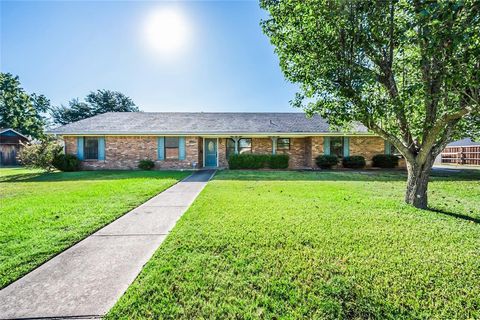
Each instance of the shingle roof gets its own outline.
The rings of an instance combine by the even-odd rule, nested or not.
[[[214,113],[154,112],[110,112],[82,120],[53,129],[49,132],[62,135],[71,134],[236,134],[247,133],[254,134],[287,133],[297,134],[306,133],[323,133],[336,132],[330,130],[327,122],[318,115],[308,119],[304,113]],[[355,125],[351,133],[368,133],[367,129],[362,125]]]
[[[480,141],[477,142],[472,140],[469,138],[465,138],[463,139],[449,143],[447,146],[476,146],[480,145]]]
[[[28,137],[27,137],[21,133],[11,128],[0,128],[0,134],[5,133],[3,132],[11,131],[16,134],[28,140]]]

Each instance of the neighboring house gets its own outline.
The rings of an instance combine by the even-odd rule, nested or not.
[[[17,165],[17,155],[19,151],[22,146],[21,143],[25,143],[29,141],[27,137],[15,130],[10,128],[0,128],[0,166],[10,166]]]
[[[448,164],[471,165],[480,165],[480,142],[475,142],[468,138],[467,138],[449,143],[447,146],[442,152],[436,159],[435,164]]]
[[[129,169],[136,168],[140,159],[154,159],[157,168],[169,168],[180,169],[209,167],[216,168],[228,167],[227,160],[230,154],[241,153],[277,154],[281,153],[288,154],[290,158],[289,167],[293,169],[315,168],[315,157],[324,154],[334,154],[340,157],[352,155],[364,155],[369,165],[374,154],[390,153],[392,149],[383,139],[371,133],[363,125],[357,125],[348,133],[331,130],[325,120],[317,116],[309,119],[302,113],[167,113],[127,112],[123,113],[106,113],[56,128],[50,132],[64,139],[66,153],[74,154],[81,158],[84,169]]]

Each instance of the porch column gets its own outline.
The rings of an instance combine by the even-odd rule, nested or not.
[[[241,137],[232,137],[233,141],[234,139],[235,145],[234,143],[235,149],[235,154],[238,154],[238,142],[240,138]]]
[[[277,141],[278,137],[271,137],[272,143],[272,154],[275,155],[276,153],[277,145]]]

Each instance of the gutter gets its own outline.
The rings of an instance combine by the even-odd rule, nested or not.
[[[347,132],[343,133],[335,132],[277,132],[256,133],[252,132],[230,132],[226,133],[210,132],[170,132],[166,133],[158,132],[140,132],[136,133],[116,132],[95,131],[85,132],[62,132],[48,131],[47,133],[59,136],[192,136],[215,137],[224,137],[229,138],[233,136],[269,137],[275,136],[296,137],[325,136],[377,136],[376,134],[368,132]]]

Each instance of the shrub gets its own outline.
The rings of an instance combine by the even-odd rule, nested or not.
[[[374,167],[385,168],[394,168],[398,166],[399,158],[398,156],[392,155],[380,154],[376,154],[372,159],[372,164]]]
[[[316,157],[316,162],[317,166],[323,169],[329,169],[334,166],[338,164],[338,157],[334,155],[320,155]]]
[[[78,171],[80,168],[80,161],[75,155],[69,154],[63,154],[63,153],[55,156],[52,163],[55,168],[61,171],[68,172],[74,171]]]
[[[285,154],[278,154],[274,155],[271,155],[268,164],[269,168],[274,169],[284,169],[288,168],[289,164],[289,156]]]
[[[342,163],[343,167],[347,168],[358,169],[364,168],[366,166],[366,162],[364,157],[362,156],[348,156],[350,157],[345,157],[342,159]]]
[[[228,160],[230,169],[258,169],[266,167],[268,164],[270,156],[269,155],[255,154],[239,154],[235,155],[231,155]]]
[[[153,161],[149,159],[144,159],[139,161],[138,167],[143,170],[149,170],[153,169],[155,165],[154,161]]]
[[[46,137],[41,140],[30,143],[24,144],[23,145],[18,155],[18,158],[21,164],[27,167],[38,168],[48,171],[51,171],[55,168],[53,164],[54,159],[60,154],[62,153],[63,149],[62,145],[59,144],[58,141],[51,137]]]
[[[273,155],[257,154],[238,154],[236,155],[231,155],[228,160],[230,170],[231,169],[259,169],[263,168],[280,169],[284,169],[288,168],[289,160],[289,156],[284,154]]]

